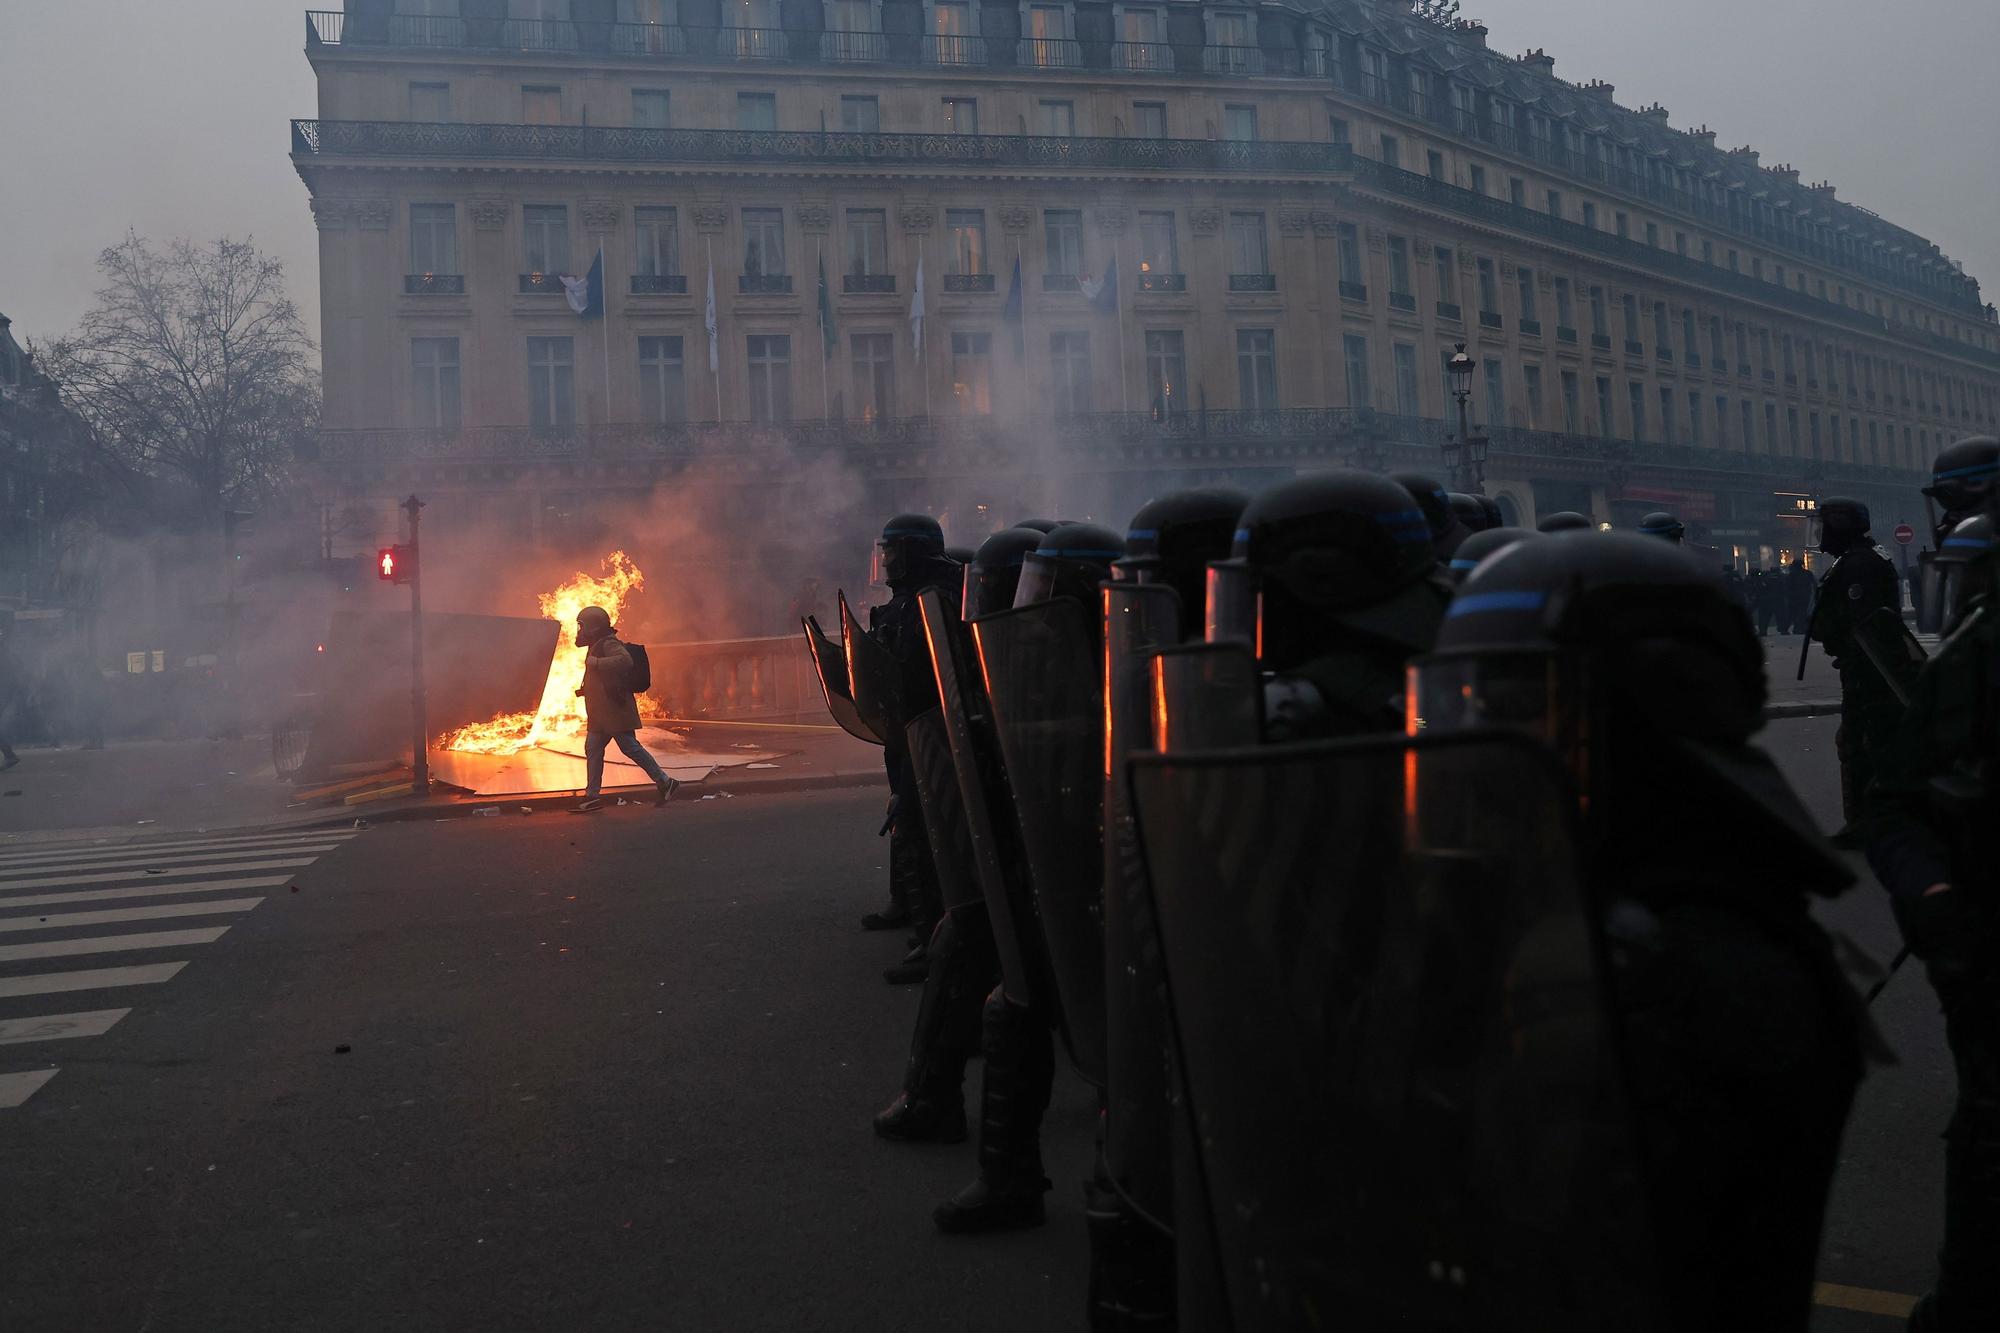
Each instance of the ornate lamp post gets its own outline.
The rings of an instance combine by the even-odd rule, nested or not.
[[[1451,392],[1457,403],[1459,423],[1458,434],[1446,438],[1441,447],[1449,488],[1459,490],[1460,461],[1472,450],[1468,411],[1474,363],[1467,353],[1465,343],[1456,343],[1453,358],[1446,364],[1451,383]],[[1483,467],[1485,440],[1480,440],[1478,451],[1479,464]]]

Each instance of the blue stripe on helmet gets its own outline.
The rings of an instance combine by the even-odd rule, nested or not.
[[[905,537],[924,537],[934,539],[941,539],[939,532],[931,529],[919,529],[896,528],[883,530],[882,539]]]
[[[1947,480],[1993,474],[2000,469],[2000,460],[1950,470],[1934,472],[1933,477],[1934,483]]]
[[[1942,542],[1942,548],[1979,549],[1992,549],[1993,543],[1986,538],[1950,536]]]
[[[1114,559],[1124,555],[1123,551],[1081,548],[1048,549],[1043,548],[1032,553],[1038,557],[1051,558],[1078,559]]]
[[[1449,568],[1456,570],[1464,570],[1468,571],[1476,568],[1481,562],[1477,560],[1458,558],[1454,558],[1449,563]]]
[[[1127,541],[1150,540],[1156,540],[1159,536],[1159,529],[1130,529],[1127,534]]]
[[[1540,610],[1547,602],[1547,593],[1538,591],[1500,591],[1460,597],[1451,602],[1446,619],[1454,619],[1462,616],[1495,612]]]
[[[1251,535],[1249,528],[1238,528],[1234,534],[1233,540],[1239,542],[1248,541]]]

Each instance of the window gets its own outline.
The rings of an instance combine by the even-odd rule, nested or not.
[[[888,273],[886,212],[879,209],[849,209],[846,213],[846,274],[861,277]]]
[[[1721,316],[1710,316],[1709,329],[1709,355],[1715,369],[1721,369],[1724,358],[1723,325]]]
[[[677,423],[687,420],[685,395],[682,338],[677,336],[643,336],[638,338],[639,381],[643,419],[655,423]]]
[[[410,272],[414,274],[459,274],[456,246],[455,206],[451,204],[412,204],[410,210]]]
[[[1675,248],[1678,255],[1685,257],[1688,253],[1688,238],[1686,232],[1677,230],[1675,234]]]
[[[1436,246],[1434,252],[1434,267],[1438,301],[1443,304],[1457,306],[1456,286],[1456,268],[1454,252],[1450,247]]]
[[[1879,444],[1879,427],[1876,421],[1871,420],[1868,424],[1868,450],[1867,461],[1872,464],[1881,464]],[[1767,408],[1767,417],[1772,409]]]
[[[865,424],[895,416],[895,403],[893,335],[887,333],[856,333],[850,338],[852,395],[853,406]]]
[[[1389,260],[1389,278],[1391,295],[1413,299],[1413,286],[1407,237],[1392,235],[1387,238],[1387,248]]]
[[[1581,219],[1584,226],[1593,229],[1597,228],[1597,208],[1595,203],[1587,201],[1581,204]]]
[[[632,94],[632,125],[637,128],[667,128],[669,123],[669,93],[665,91],[635,90]]]
[[[1517,269],[1517,297],[1519,305],[1519,318],[1523,321],[1533,323],[1539,321],[1534,270],[1529,267],[1520,265]]]
[[[636,207],[634,211],[635,227],[635,275],[648,277],[661,277],[679,274],[677,211],[671,207]]]
[[[1045,210],[1045,269],[1048,274],[1074,277],[1082,272],[1082,235],[1081,212],[1077,210]]]
[[[1691,445],[1702,446],[1702,398],[1699,391],[1689,391],[1687,395],[1687,418]]]
[[[1628,382],[1628,402],[1630,414],[1630,427],[1629,438],[1636,443],[1645,439],[1645,407],[1644,386],[1639,381]]]
[[[1560,329],[1573,329],[1575,324],[1572,292],[1570,279],[1559,277],[1552,280],[1556,304],[1556,319]]]
[[[1563,197],[1560,191],[1551,189],[1546,191],[1546,203],[1548,215],[1558,218],[1563,217]]]
[[[978,123],[977,100],[972,98],[948,97],[942,101],[945,132],[953,134],[975,135],[979,132]]]
[[[1545,427],[1543,385],[1541,367],[1534,365],[1523,365],[1523,376],[1528,418],[1526,424],[1530,429],[1539,430]]]
[[[1138,216],[1141,274],[1178,274],[1180,270],[1178,260],[1175,216],[1172,211],[1141,211]]]
[[[1658,225],[1652,222],[1646,222],[1645,227],[1646,243],[1649,248],[1658,248]]]
[[[414,423],[421,428],[456,431],[461,425],[459,340],[454,337],[424,337],[411,339],[413,403]]]
[[[1022,64],[1047,67],[1078,63],[1071,55],[1069,45],[1068,6],[1063,4],[1031,4],[1026,7],[1020,58]]]
[[[1747,452],[1754,448],[1755,440],[1753,409],[1752,404],[1746,399],[1739,404],[1740,412],[1741,442],[1743,449]]]
[[[412,121],[424,123],[448,123],[451,119],[449,89],[448,83],[426,83],[409,84],[409,114]]]
[[[751,335],[746,338],[751,421],[761,423],[777,423],[791,419],[790,393],[789,340],[788,335]]]
[[[952,370],[952,391],[957,410],[962,414],[985,415],[991,413],[991,335],[984,332],[953,332],[951,336]]]
[[[1614,428],[1612,387],[1609,377],[1600,376],[1595,378],[1596,401],[1598,417],[1597,432],[1599,436],[1609,438]]]
[[[561,88],[554,86],[525,86],[521,89],[522,101],[522,121],[526,124],[552,125],[561,123]]]
[[[1728,397],[1718,394],[1714,399],[1715,411],[1716,441],[1719,447],[1729,447]]]
[[[1526,190],[1525,183],[1521,178],[1509,177],[1509,202],[1516,207],[1526,207]]]
[[[1594,284],[1590,289],[1590,306],[1592,314],[1592,335],[1600,339],[1607,338],[1609,333],[1607,300],[1605,288]]]
[[[1480,309],[1482,315],[1492,315],[1498,318],[1499,304],[1496,274],[1493,261],[1489,258],[1481,257],[1476,260]]]
[[[1144,335],[1144,350],[1150,411],[1156,419],[1186,411],[1184,336],[1180,330],[1147,330]]]
[[[1637,298],[1634,294],[1627,293],[1622,296],[1622,307],[1624,338],[1628,344],[1638,341],[1639,328],[1638,323]]]
[[[1268,272],[1267,238],[1264,213],[1255,211],[1233,211],[1229,216],[1230,272],[1241,274],[1263,274]]]
[[[1681,316],[1683,353],[1691,362],[1698,354],[1695,315],[1691,308],[1684,308]]]
[[[1476,193],[1484,195],[1486,191],[1486,174],[1483,165],[1470,165],[1469,172],[1470,188]]]
[[[1562,370],[1561,375],[1561,389],[1563,401],[1563,430],[1573,434],[1579,432],[1579,381],[1577,372],[1572,370]]]
[[[1777,417],[1775,405],[1766,404],[1764,408],[1764,447],[1767,454],[1775,455],[1777,451]]]
[[[1133,104],[1133,133],[1135,137],[1148,138],[1167,138],[1167,115],[1166,104],[1161,102],[1141,102]]]
[[[1674,390],[1667,386],[1661,386],[1658,390],[1658,401],[1660,417],[1660,441],[1669,444],[1675,443],[1675,429]]]
[[[1257,111],[1254,105],[1233,104],[1224,106],[1223,129],[1223,138],[1235,141],[1253,141],[1257,139]]]
[[[872,95],[843,95],[840,100],[840,121],[842,132],[875,133],[880,131],[880,116],[879,99]]]
[[[537,428],[568,427],[575,423],[572,338],[563,337],[528,337],[527,342],[531,425]]]
[[[987,272],[987,253],[985,243],[984,214],[982,209],[947,209],[945,215],[947,239],[946,273],[960,275],[983,274]]]
[[[1653,309],[1654,343],[1656,351],[1668,351],[1671,345],[1669,317],[1667,307],[1664,302],[1655,302]]]
[[[1364,335],[1350,334],[1343,337],[1343,344],[1347,405],[1352,408],[1372,408],[1368,340]],[[1239,333],[1239,346],[1243,337]]]
[[[1629,217],[1624,211],[1616,211],[1615,216],[1615,234],[1621,238],[1629,238]]]
[[[1502,361],[1497,358],[1486,358],[1483,363],[1483,373],[1485,397],[1484,405],[1487,423],[1491,427],[1505,424],[1505,400],[1504,369]]]
[[[1428,150],[1426,155],[1427,163],[1427,173],[1430,179],[1441,182],[1446,180],[1445,162],[1442,154],[1435,150]]]
[[[742,212],[744,235],[744,275],[748,277],[779,277],[787,273],[784,240],[783,213],[782,209],[746,208]]]
[[[1118,68],[1138,70],[1169,70],[1173,68],[1171,47],[1166,46],[1166,27],[1163,10],[1146,7],[1121,6],[1114,11],[1119,26],[1113,31],[1118,40],[1113,49],[1113,63]]]
[[[1349,122],[1343,117],[1334,116],[1329,118],[1329,133],[1331,142],[1340,145],[1351,145],[1351,128]]]
[[[1788,452],[1795,457],[1800,452],[1799,413],[1797,408],[1788,406],[1786,410],[1787,442]]]
[[[1357,227],[1351,223],[1339,223],[1337,229],[1337,251],[1339,267],[1339,280],[1344,284],[1359,286],[1366,282]]]
[[[1092,410],[1092,386],[1088,334],[1083,332],[1057,332],[1050,335],[1051,378],[1055,411],[1059,414],[1084,414]]]
[[[1384,165],[1393,168],[1400,168],[1400,142],[1395,136],[1385,134],[1380,137],[1380,158]]]
[[[774,131],[777,127],[775,94],[758,92],[738,92],[737,97],[737,114],[736,129],[743,131]]]
[[[729,31],[729,41],[724,49],[739,57],[770,58],[783,54],[779,0],[733,0],[721,7],[723,24]]]
[[[1076,134],[1074,102],[1067,100],[1041,100],[1038,104],[1038,115],[1039,133],[1046,136],[1071,137]]]
[[[570,267],[566,205],[526,205],[523,210],[524,261],[526,273],[543,275],[567,272]]]
[[[1240,407],[1250,410],[1272,411],[1278,407],[1274,341],[1274,332],[1268,329],[1245,329],[1237,331],[1236,340]]]
[[[1256,43],[1252,14],[1238,11],[1219,11],[1210,13],[1209,44],[1214,47],[1241,50],[1254,47]],[[1252,72],[1247,63],[1227,66],[1234,72]]]
[[[1421,416],[1419,392],[1417,349],[1413,344],[1395,343],[1392,350],[1394,365],[1398,413],[1408,417]]]

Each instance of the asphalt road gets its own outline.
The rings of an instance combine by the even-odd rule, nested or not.
[[[1086,1257],[1081,1205],[1093,1129],[1089,1092],[1062,1074],[1047,1132],[1051,1223],[1039,1232],[974,1240],[936,1236],[928,1208],[973,1175],[973,1147],[889,1146],[870,1134],[867,1119],[896,1089],[918,993],[878,981],[899,940],[856,929],[885,880],[879,788],[614,808],[595,816],[544,815],[372,827],[312,852],[230,844],[167,867],[50,847],[0,853],[0,917],[213,902],[212,915],[0,931],[0,1105],[11,1073],[57,1071],[0,1114],[0,1330],[672,1328],[698,1330],[1082,1330]],[[1937,1233],[1948,1067],[1929,990],[1913,970],[1894,981],[1875,1012],[1902,1062],[1871,1072],[1851,1124],[1821,1268],[1836,1301],[1889,1308],[1926,1285]],[[1768,743],[1829,827],[1838,820],[1830,720],[1775,723]],[[61,994],[10,995],[8,979],[65,968],[152,967],[186,960],[170,979]],[[1828,921],[1885,964],[1897,941],[1870,882],[1825,912]],[[158,948],[66,959],[6,953],[16,943],[156,930],[178,936]],[[104,1034],[51,1041],[24,1019],[130,1007]],[[1895,1318],[1825,1308],[1815,1329],[1890,1332]],[[275,886],[179,892],[179,886],[260,877]],[[310,860],[242,873],[201,866]],[[220,938],[192,944],[180,932],[222,926]]]

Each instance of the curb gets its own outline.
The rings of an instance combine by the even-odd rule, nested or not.
[[[579,798],[572,792],[558,796],[544,795],[479,799],[454,797],[372,808],[363,807],[327,811],[323,819],[299,821],[298,828],[351,826],[357,819],[371,824],[475,817],[476,810],[497,808],[505,815],[518,815],[524,808],[532,813],[567,812]],[[886,785],[886,776],[879,771],[768,779],[737,786],[724,783],[692,782],[682,784],[683,795],[674,803],[690,803],[705,795],[736,797]],[[624,794],[650,792],[649,786],[607,790],[607,799]]]
[[[1764,710],[1763,716],[1767,721],[1826,716],[1837,716],[1841,710],[1841,700],[1830,699],[1768,705]]]

